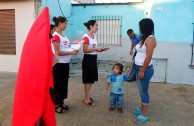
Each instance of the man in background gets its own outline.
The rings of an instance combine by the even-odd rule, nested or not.
[[[130,38],[130,39],[132,43],[131,42],[130,55],[133,55],[133,58],[135,56],[136,53],[134,53],[134,55],[133,55],[133,48],[140,42],[141,38],[139,34],[135,34],[134,31],[132,29],[129,29],[127,30],[127,33]],[[137,52],[135,51],[135,52]]]

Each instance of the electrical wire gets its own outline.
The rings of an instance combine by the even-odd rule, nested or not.
[[[64,15],[60,5],[59,0],[57,0],[59,8],[63,16],[65,17],[65,15]]]
[[[71,13],[70,16],[66,17],[63,12],[60,5],[59,0],[57,0],[59,8],[61,12],[64,17],[69,18],[71,17]]]

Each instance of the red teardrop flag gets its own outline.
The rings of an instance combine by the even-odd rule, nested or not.
[[[42,125],[49,126],[56,126],[55,112],[54,107],[54,102],[53,104],[49,91],[49,87],[53,88],[52,69],[52,61],[53,55],[51,50],[49,34],[50,30],[50,21],[49,10],[47,6],[38,17],[32,26],[29,32],[23,47],[18,74],[17,78],[14,98],[13,111],[12,122],[12,126],[36,126],[40,120]]]

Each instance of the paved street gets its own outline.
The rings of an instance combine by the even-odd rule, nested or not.
[[[57,126],[137,126],[132,121],[137,117],[131,113],[131,109],[138,106],[140,100],[137,88],[135,82],[130,83],[126,82],[124,84],[125,91],[124,98],[124,113],[119,113],[116,111],[110,112],[108,111],[109,105],[109,91],[105,92],[106,78],[100,77],[98,82],[93,86],[91,93],[92,98],[94,99],[97,105],[96,107],[89,107],[81,102],[83,92],[83,88],[81,82],[81,77],[77,76],[71,75],[69,82],[69,97],[65,102],[71,106],[71,110],[65,113],[61,114],[56,114],[57,122]],[[150,91],[151,103],[149,111],[150,121],[143,125],[148,126],[193,126],[194,122],[194,86],[178,85],[173,84],[155,83],[151,83],[150,87]],[[0,126],[10,126],[11,124],[12,106],[14,91],[16,77],[17,73],[0,72]]]

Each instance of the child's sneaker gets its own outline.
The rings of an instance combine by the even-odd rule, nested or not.
[[[123,113],[123,109],[122,108],[118,108],[118,112]]]
[[[110,111],[114,111],[115,108],[114,107],[110,107],[109,110]]]

